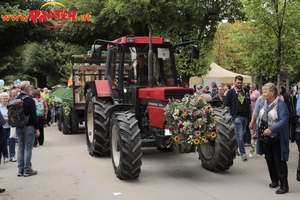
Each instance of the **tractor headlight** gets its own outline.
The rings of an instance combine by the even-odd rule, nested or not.
[[[170,37],[164,37],[163,40],[164,43],[170,43],[171,41]]]
[[[127,36],[126,41],[128,43],[134,43],[135,41],[135,40],[134,36]]]

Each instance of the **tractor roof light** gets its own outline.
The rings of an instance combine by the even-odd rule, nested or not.
[[[170,37],[163,37],[163,42],[166,43],[170,43],[171,41]]]
[[[134,43],[135,41],[135,40],[134,36],[127,36],[126,38],[126,42],[129,43]]]

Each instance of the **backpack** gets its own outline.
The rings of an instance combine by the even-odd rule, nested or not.
[[[40,100],[34,99],[36,107],[36,113],[37,117],[42,118],[40,117],[44,117],[44,112],[45,108],[44,105],[44,100]]]
[[[11,127],[15,127],[20,128],[24,127],[28,122],[29,118],[29,114],[27,117],[25,114],[23,109],[23,105],[24,99],[28,97],[29,96],[25,95],[20,99],[15,99],[10,101],[7,106],[8,112],[8,121]]]

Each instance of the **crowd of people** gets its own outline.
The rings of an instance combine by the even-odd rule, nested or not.
[[[49,96],[52,91],[47,88],[33,88],[29,81],[22,81],[18,87],[12,87],[11,89],[5,90],[1,89],[0,94],[0,163],[2,163],[1,159],[3,158],[3,163],[14,162],[18,162],[18,170],[17,177],[26,177],[36,175],[37,171],[33,170],[31,160],[33,147],[42,146],[44,143],[44,127],[50,126],[50,122],[55,125],[55,108],[49,108],[47,101],[49,100]],[[28,123],[23,127],[11,127],[9,123],[8,112],[8,106],[9,102],[15,99],[23,99],[23,109],[26,116],[28,116]],[[6,190],[0,188],[0,194]],[[16,143],[18,146],[18,151],[16,155]]]
[[[287,162],[289,158],[289,143],[295,141],[298,147],[299,156],[296,177],[297,181],[300,181],[300,91],[300,81],[293,89],[290,94],[283,85],[278,89],[274,83],[268,83],[263,86],[261,91],[258,91],[256,84],[252,83],[248,84],[243,84],[243,76],[237,75],[232,84],[226,84],[223,86],[219,86],[214,82],[211,83],[211,90],[206,86],[205,88],[195,85],[195,94],[200,96],[208,102],[214,105],[214,101],[223,102],[217,106],[229,111],[228,114],[232,116],[235,127],[236,139],[238,148],[236,153],[241,156],[242,161],[248,161],[246,148],[251,144],[251,138],[256,140],[256,153],[260,155],[264,155],[266,161],[269,174],[271,181],[269,188],[278,188],[275,193],[282,194],[289,192],[288,177],[288,169]]]
[[[233,84],[227,84],[223,86],[219,86],[214,82],[211,83],[211,90],[207,87],[203,88],[199,86],[195,86],[195,95],[198,95],[210,103],[214,101],[222,103],[217,106],[228,111],[228,114],[232,116],[235,127],[237,146],[238,146],[237,153],[244,162],[248,160],[245,146],[246,148],[251,142],[251,137],[256,139],[256,153],[265,156],[268,170],[271,181],[269,188],[278,188],[275,194],[283,194],[289,192],[288,177],[288,168],[287,163],[290,151],[289,148],[290,140],[297,143],[299,153],[298,164],[296,175],[296,179],[300,182],[300,81],[296,86],[296,92],[289,94],[284,86],[277,88],[274,83],[268,83],[263,86],[261,91],[258,91],[255,83],[245,84],[241,75],[235,77]],[[37,171],[33,170],[31,161],[32,151],[33,147],[42,146],[44,143],[44,127],[50,126],[50,122],[55,122],[55,109],[49,108],[47,101],[52,90],[38,88],[34,90],[29,81],[22,81],[19,88],[12,88],[7,91],[0,91],[0,164],[3,157],[4,163],[13,162],[18,162],[18,177],[26,177],[36,175]],[[8,122],[8,113],[7,106],[10,101],[15,99],[23,99],[23,105],[25,114],[29,117],[28,123],[23,127],[12,128]],[[43,111],[40,115],[37,108],[38,105],[43,107]],[[16,143],[18,146],[18,151],[16,155],[15,148]],[[0,194],[6,190],[0,188]],[[130,79],[133,83],[135,79]]]

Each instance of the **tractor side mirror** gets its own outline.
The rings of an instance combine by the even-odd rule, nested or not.
[[[197,59],[199,59],[200,55],[199,57],[200,52],[199,54],[199,49],[197,45],[192,45],[192,58]]]
[[[94,44],[93,46],[92,44],[91,53],[91,58],[96,59],[100,59],[101,57],[101,47],[103,46]]]

